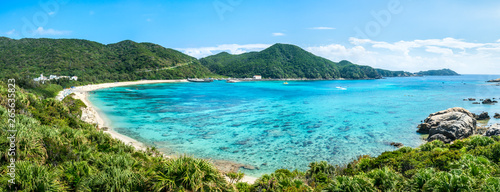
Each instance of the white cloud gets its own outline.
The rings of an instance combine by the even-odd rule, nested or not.
[[[285,36],[285,34],[283,33],[272,33],[273,36]]]
[[[33,33],[33,35],[67,35],[71,33],[71,31],[61,31],[52,29],[48,29],[46,30],[42,27],[38,27]]]
[[[54,12],[49,12],[48,15],[54,15],[56,13]]]
[[[312,27],[314,28],[310,28],[308,29],[317,30],[333,30],[336,28],[328,27]]]
[[[225,51],[231,54],[240,54],[252,51],[259,51],[267,48],[271,46],[271,44],[248,44],[244,45],[232,44],[222,44],[224,45],[219,45],[215,47],[211,47],[191,48],[181,48],[177,49],[180,50],[186,54],[197,58],[201,58],[221,52]]]
[[[5,33],[7,35],[11,35],[15,34],[15,29],[13,29]]]
[[[448,55],[453,55],[453,50],[448,48],[444,48],[433,46],[427,46],[426,49],[427,52],[435,53],[439,54]]]
[[[305,48],[314,54],[327,58],[333,61],[348,60],[361,65],[369,65],[373,67],[394,70],[402,70],[414,72],[423,70],[449,68],[465,74],[500,74],[500,66],[497,64],[500,59],[500,42],[486,43],[475,43],[453,38],[419,40],[409,41],[401,41],[392,43],[367,39],[350,38],[351,47],[338,44],[334,44],[322,46],[311,47]]]

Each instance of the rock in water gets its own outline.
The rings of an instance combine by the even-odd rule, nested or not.
[[[497,103],[499,102],[493,101],[490,99],[486,99],[482,101],[482,104],[492,104]]]
[[[474,131],[476,127],[476,121],[473,114],[466,109],[457,107],[458,108],[452,108],[431,114],[425,119],[423,123],[418,126],[417,132],[427,134],[430,134],[426,141],[440,140],[446,143],[459,139],[465,138],[473,135]]]
[[[474,113],[474,118],[477,120],[483,120],[490,119],[490,117],[488,113],[489,112],[483,112],[479,115],[475,115]]]
[[[494,118],[496,119],[500,119],[500,114],[499,113],[495,113]]]
[[[404,146],[402,143],[396,142],[391,142],[390,145],[395,147],[400,148]]]
[[[498,123],[493,125],[486,131],[487,132],[483,135],[488,136],[500,135],[500,124],[499,125]]]

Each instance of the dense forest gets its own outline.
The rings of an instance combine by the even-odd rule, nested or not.
[[[287,78],[329,79],[337,79],[341,78],[350,79],[371,79],[380,77],[376,71],[372,68],[367,66],[361,66],[353,64],[347,61],[336,63],[308,52],[295,45],[280,44],[276,44],[262,51],[246,53],[238,55],[234,55],[224,52],[201,59],[200,62],[214,73],[227,76],[239,78],[247,78],[256,75],[260,75],[264,78],[274,78],[278,79]]]
[[[249,78],[255,75],[260,75],[264,78],[280,79],[287,78],[327,79],[374,79],[384,77],[403,77],[421,75],[459,75],[448,69],[427,71],[416,74],[403,71],[392,71],[380,69],[375,69],[369,66],[357,65],[345,60],[336,63],[308,52],[295,45],[281,44],[276,44],[262,51],[246,53],[238,55],[232,55],[226,52],[221,53],[200,59],[201,63],[214,73],[231,77],[242,78]]]
[[[15,78],[28,84],[34,78],[39,77],[41,73],[47,76],[51,75],[64,76],[78,76],[78,81],[70,81],[66,78],[51,82],[65,87],[95,83],[138,80],[145,79],[183,79],[187,78],[226,77],[244,78],[261,75],[265,78],[277,78],[338,79],[372,79],[384,77],[411,76],[409,72],[383,70],[365,66],[357,65],[347,61],[336,63],[308,52],[295,45],[276,44],[262,51],[233,55],[224,52],[198,60],[181,52],[150,43],[138,43],[128,40],[106,45],[91,41],[75,39],[21,39],[17,40],[4,37],[0,37],[0,65],[2,69],[0,73],[0,78]],[[416,75],[447,75],[456,73],[448,69],[420,72]],[[23,86],[29,88],[36,85]]]
[[[377,73],[383,77],[405,77],[414,76],[414,74],[409,72],[403,71],[393,71],[381,69],[376,69]]]
[[[438,140],[424,144],[417,148],[403,147],[397,150],[383,153],[377,157],[361,156],[346,165],[331,165],[326,162],[311,162],[307,171],[279,169],[272,173],[263,175],[253,184],[239,182],[242,173],[223,173],[216,169],[210,161],[186,156],[165,159],[155,148],[139,151],[99,130],[95,126],[80,120],[81,110],[85,105],[82,101],[67,97],[61,101],[42,97],[36,93],[29,93],[20,88],[8,89],[6,83],[0,82],[0,147],[2,154],[0,159],[1,173],[0,191],[162,191],[237,191],[241,192],[302,191],[306,192],[319,191],[479,191],[500,191],[500,137],[475,136],[445,144]],[[15,146],[15,184],[8,184],[12,177],[8,173],[8,166],[12,167],[9,155],[12,135],[6,130],[10,130],[9,117],[15,117]],[[15,111],[10,110],[12,101],[7,100],[14,97]]]
[[[454,76],[459,75],[459,74],[452,70],[448,69],[442,69],[440,70],[434,70],[422,71],[415,73],[415,75],[422,76]]]
[[[168,49],[158,45],[150,43],[138,43],[128,40],[113,44],[105,45],[95,42],[86,40],[70,39],[25,39],[15,40],[4,37],[0,37],[0,65],[2,69],[0,72],[0,77],[14,77],[17,79],[32,79],[38,77],[42,74],[48,77],[49,75],[66,76],[78,76],[78,81],[68,83],[78,84],[136,80],[147,79],[174,79],[215,76],[210,71],[201,65],[197,59],[172,49]]]

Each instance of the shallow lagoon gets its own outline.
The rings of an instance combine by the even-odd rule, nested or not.
[[[415,132],[417,124],[431,113],[453,107],[463,107],[475,113],[486,111],[491,114],[500,113],[500,105],[474,105],[463,98],[500,98],[500,87],[485,83],[486,80],[498,78],[498,76],[465,75],[449,77],[419,77],[391,78],[375,80],[333,81],[290,81],[285,86],[282,81],[226,83],[222,80],[211,83],[175,83],[142,85],[110,88],[98,90],[91,94],[89,99],[111,122],[111,126],[118,132],[138,140],[155,146],[167,154],[188,154],[203,158],[229,160],[258,167],[258,170],[242,170],[247,174],[257,176],[281,168],[306,170],[309,162],[325,160],[333,164],[342,164],[350,161],[360,155],[376,155],[395,148],[389,145],[390,142],[400,142],[407,146],[416,147],[422,143],[421,136]],[[491,119],[490,124],[500,121]]]

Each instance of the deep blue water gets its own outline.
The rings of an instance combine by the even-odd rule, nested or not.
[[[431,113],[453,107],[463,107],[475,113],[486,111],[491,114],[500,113],[500,105],[474,105],[463,98],[500,98],[500,86],[493,86],[484,82],[499,76],[466,75],[449,77],[419,77],[391,78],[375,80],[333,81],[289,81],[287,86],[280,81],[227,83],[220,81],[212,83],[176,83],[141,85],[126,87],[119,87],[97,90],[89,98],[111,122],[111,126],[118,132],[156,147],[168,154],[189,154],[197,157],[228,160],[259,167],[259,170],[244,170],[248,175],[258,176],[263,173],[268,173],[280,168],[306,170],[309,162],[325,160],[333,164],[342,164],[350,161],[360,155],[376,155],[395,148],[389,145],[390,142],[400,142],[407,146],[416,147],[422,143],[421,136],[416,133],[416,126]],[[490,124],[500,121],[491,119]],[[347,88],[343,90],[336,87]]]

